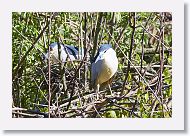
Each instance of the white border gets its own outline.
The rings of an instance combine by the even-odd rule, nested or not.
[[[65,1],[61,0],[55,0],[51,1],[45,0],[20,1],[21,2],[9,0],[0,3],[1,7],[0,9],[1,17],[1,30],[0,69],[0,111],[0,128],[4,130],[184,130],[184,22],[184,9],[183,1],[178,0],[137,0],[98,0],[94,1],[88,0],[69,0]],[[172,101],[173,109],[172,118],[166,119],[133,119],[129,118],[123,119],[67,119],[60,118],[56,119],[31,119],[12,118],[11,113],[12,74],[12,48],[11,44],[12,40],[12,27],[11,16],[14,11],[18,12],[19,11],[37,12],[38,11],[52,11],[81,12],[85,11],[88,12],[103,11],[108,12],[112,11],[119,12],[128,12],[132,11],[139,12],[162,12],[167,11],[172,12],[173,18],[173,23],[172,27],[173,35],[172,39],[173,45],[173,78],[172,82],[173,86],[173,96]]]

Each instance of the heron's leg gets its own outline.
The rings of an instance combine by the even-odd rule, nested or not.
[[[100,85],[98,84],[96,88],[96,95],[98,101],[99,98],[99,91]]]
[[[112,97],[113,92],[112,94],[112,92],[110,84],[108,84],[108,86]]]

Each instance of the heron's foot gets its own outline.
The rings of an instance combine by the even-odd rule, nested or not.
[[[114,95],[111,91],[111,97],[115,96]]]
[[[110,85],[108,85],[111,97],[112,95],[113,97],[113,93],[110,86]]]
[[[98,83],[95,90],[96,94],[96,98],[98,101],[99,97],[99,91],[100,85]]]
[[[99,98],[99,94],[97,92],[96,97],[97,101]]]

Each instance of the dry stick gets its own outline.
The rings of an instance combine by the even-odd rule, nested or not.
[[[149,32],[148,33],[148,29],[147,31],[146,28],[142,25],[139,26],[141,27],[149,34],[157,40],[159,41],[162,46],[169,50],[172,49],[170,47],[166,47],[165,43],[163,43],[165,42],[160,40],[160,39],[161,38],[156,35],[154,35]],[[172,66],[163,65],[163,67],[167,67],[171,68]],[[160,65],[155,65],[153,66],[151,67],[159,67],[160,69]],[[162,25],[161,29],[163,27]],[[163,49],[164,49],[164,48],[163,47]],[[156,51],[155,50],[155,52],[156,52]],[[155,94],[156,94],[156,93],[155,92]],[[155,103],[155,102],[154,101],[154,103]],[[165,108],[165,107],[164,106],[164,108]],[[167,109],[166,108],[166,110],[167,110]]]
[[[27,37],[23,35],[20,31],[17,30],[18,29],[14,27],[16,26],[12,26],[14,30],[18,31],[16,32],[18,33],[26,40],[30,43],[32,44],[33,43],[29,40],[28,39]]]
[[[86,98],[90,96],[88,95],[94,95],[95,93],[95,91],[91,92],[85,92],[79,95],[82,95],[79,97],[84,97],[82,98],[86,97]],[[62,99],[60,107],[64,107],[65,106],[69,104],[67,104],[70,100],[70,98],[68,98],[63,100]],[[73,102],[78,101],[78,96],[73,96],[71,100],[71,101],[75,101]]]
[[[93,108],[94,108],[98,109],[96,110],[98,111],[95,111],[95,109],[94,110],[93,114],[95,112],[98,112],[99,111],[100,113],[99,109],[100,111],[102,107],[103,107],[111,101],[116,100],[121,100],[122,98],[120,95],[119,97],[115,97],[109,98],[111,97],[105,97],[107,98],[102,101],[96,102],[87,103],[89,104],[83,106],[83,107],[78,108],[78,111],[79,109],[82,113],[81,109],[82,110],[86,112],[87,112]],[[65,103],[59,106],[61,107],[58,108],[61,108],[67,105],[68,102]],[[69,114],[72,110],[76,110],[77,109],[72,109],[63,113],[68,113],[69,111]],[[122,97],[125,99],[130,97],[132,95],[127,95],[129,96]],[[78,97],[77,99],[71,100],[75,102],[78,101]],[[88,94],[87,98],[88,96],[90,99],[90,96],[94,95],[92,94]],[[117,104],[120,105],[122,104]],[[97,113],[94,114],[95,115]],[[111,103],[110,104],[111,106]]]
[[[69,102],[67,106],[67,111],[69,109],[72,99],[74,92],[75,85],[74,81],[76,80],[77,76],[76,76],[72,78],[70,84],[72,84],[73,88],[71,92],[70,99],[69,97]],[[82,66],[84,62],[84,60],[85,60],[87,56],[87,52],[89,51],[89,47],[91,46],[88,46],[87,50],[84,57],[83,58],[83,59],[78,68],[78,69],[75,70],[75,75],[77,75],[79,71],[79,70]]]
[[[128,59],[127,55],[125,55],[125,54],[121,48],[120,48],[118,44],[114,39],[113,37],[113,39],[115,43],[116,45],[117,43],[117,48],[119,48],[119,49],[124,56],[126,59],[127,57],[127,59],[131,64],[133,68],[134,66],[134,68],[144,81],[145,83],[151,91],[155,97],[159,102],[161,104],[162,104],[160,100],[156,94],[152,89],[149,84],[146,80],[140,73],[138,70],[131,61],[131,60]],[[108,32],[110,35],[109,31]],[[124,94],[123,97],[125,96]]]
[[[105,38],[107,36],[104,36],[104,32],[105,33],[107,29],[106,26],[107,25],[106,22],[107,24],[106,20],[103,20],[101,24],[101,28],[102,28],[99,33],[100,33],[99,36],[98,42],[99,40],[98,45],[101,43],[102,43],[102,42]],[[109,44],[109,41],[108,42]]]
[[[102,118],[102,117],[98,111],[98,110],[95,105],[93,100],[91,96],[90,98],[92,102],[92,106],[93,106],[95,111],[100,118]]]
[[[85,11],[84,16],[84,29],[83,27],[84,31],[84,52],[83,52],[84,54],[87,49],[87,14]],[[84,79],[85,77],[84,85],[85,89],[87,85],[87,81],[88,75],[87,74],[88,66],[86,62],[84,64]],[[88,54],[87,55],[88,57]]]
[[[46,113],[40,112],[35,110],[25,109],[25,108],[19,108],[19,107],[12,108],[12,112],[13,114],[20,114],[20,113],[14,111],[29,112],[30,114],[27,114],[27,113],[23,113],[24,116],[26,114],[26,115],[29,115],[32,116],[31,114],[39,114],[39,115],[43,115],[44,117],[47,117],[47,114]],[[35,115],[33,115],[34,117]],[[36,116],[38,116],[36,115]]]
[[[113,28],[115,24],[115,12],[113,12],[112,15],[112,17],[110,21],[110,27],[111,31],[110,29],[111,36],[109,36],[108,42],[109,44],[112,38],[113,32]]]
[[[132,54],[132,50],[134,45],[134,38],[135,32],[136,26],[135,28],[136,20],[136,13],[133,13],[133,25],[130,27],[132,27],[131,42],[129,54],[129,60],[131,61]],[[128,76],[130,69],[130,64],[132,64],[128,61],[127,71],[126,74],[123,85],[122,89],[121,94],[122,95],[125,89],[125,86],[127,82]]]
[[[58,61],[60,64],[61,70],[61,74],[63,74],[62,78],[61,79],[62,82],[63,80],[62,84],[63,82],[63,88],[65,93],[67,92],[67,88],[65,80],[64,82],[65,77],[65,73],[64,73],[66,69],[65,68],[66,62],[63,66],[62,63],[63,63],[60,59],[60,53],[59,49],[61,45],[60,46],[60,42],[59,42],[58,43],[58,53],[59,57]],[[63,45],[64,49],[67,55],[66,61],[68,57],[72,65],[74,70],[76,70],[75,66],[73,62],[70,57],[68,50],[65,46],[64,43]],[[59,38],[58,42],[59,41],[61,41],[62,44],[63,42],[62,38]],[[69,74],[70,76],[70,73]]]
[[[160,65],[149,65],[145,66],[142,66],[142,68],[146,68],[148,67],[155,68],[160,68]],[[168,65],[163,65],[163,67],[168,68],[172,68],[172,66]],[[141,68],[141,66],[134,66],[134,68]],[[127,66],[124,66],[124,68],[127,68]]]
[[[159,37],[157,37],[149,32],[146,28],[145,29],[143,25],[140,25],[140,27],[141,27],[149,34],[153,37],[158,41],[160,40]],[[169,46],[171,46],[166,43],[166,45],[165,45],[165,43],[161,41],[161,44],[168,50],[170,50],[172,48],[170,47],[165,46],[167,45]]]
[[[49,80],[48,87],[48,118],[50,118],[50,113],[51,107],[50,109],[51,103],[51,70],[50,55],[50,51],[51,49],[49,45],[48,47],[48,53],[49,51],[48,56],[48,76]],[[49,31],[48,46],[50,43],[51,29],[50,30],[51,26],[51,16],[50,18],[48,27]]]
[[[17,112],[13,111],[12,113],[13,115],[17,115],[17,118],[23,118],[21,117],[28,118],[40,118],[41,117],[42,119],[42,116],[34,114],[30,114]],[[19,115],[20,115],[20,116],[19,117]],[[13,118],[14,118],[14,117],[13,116]]]
[[[141,48],[142,46],[141,50],[142,49],[141,59],[140,70],[141,75],[142,73],[142,67],[144,55],[144,38],[145,30],[143,29],[142,39],[141,37],[142,41],[141,42]],[[130,112],[130,116],[132,116],[133,111],[134,113],[135,106],[137,103],[137,97],[136,95],[136,99],[134,104],[133,105],[132,111]],[[151,14],[145,24],[145,28],[146,28],[150,19],[152,14]],[[139,84],[141,80],[140,74],[139,77]],[[144,74],[146,72],[145,70]]]
[[[127,108],[114,103],[113,105],[120,108],[129,112],[132,112],[136,117],[141,118],[141,117],[134,112],[134,111]]]
[[[58,112],[58,117],[60,117],[60,115],[59,102],[60,94],[56,93],[56,104],[57,108],[55,114]]]
[[[152,118],[156,107],[157,103],[156,99],[154,99],[151,105],[151,109],[152,109],[150,114],[150,118]]]
[[[94,46],[92,54],[93,58],[95,56],[95,52],[97,48],[98,44],[97,46],[98,43],[97,43],[100,30],[101,30],[101,26],[103,15],[103,13],[101,12],[97,15],[99,15],[96,23],[96,29],[94,37],[94,41],[92,42],[94,42]]]
[[[47,48],[45,47],[47,47],[46,43],[47,45],[46,41],[46,37],[44,36],[47,36],[43,33],[42,39],[44,44],[43,43],[43,47],[47,52]],[[40,28],[42,29],[44,25],[43,26],[43,22],[42,24],[40,20],[39,19]],[[37,14],[38,16],[40,15],[38,14]],[[45,17],[45,19],[46,19],[46,18]]]
[[[128,24],[125,25],[125,26],[120,33],[120,34],[116,40],[116,43],[119,43],[125,31],[125,29],[126,29]],[[115,49],[119,48],[118,47],[118,44],[117,44]]]
[[[43,50],[44,48],[46,52],[47,51],[46,46],[47,48],[46,44],[46,40],[45,36],[47,36],[43,33],[42,39],[43,43]],[[45,22],[42,22],[38,19],[38,21],[40,29],[43,29],[43,26],[47,25],[43,23]],[[36,13],[37,18],[40,18],[41,18],[39,13]],[[47,15],[44,15],[43,17],[46,22]],[[42,54],[44,53],[43,51]],[[40,51],[40,50],[39,49],[39,51]]]
[[[75,65],[74,64],[70,57],[68,50],[65,46],[63,43],[63,45],[64,49],[67,55],[67,58],[69,58],[74,70],[76,71]],[[63,42],[62,38],[58,39],[61,41],[62,44]],[[65,88],[66,91],[64,92],[68,92],[68,88]],[[73,84],[76,84],[74,82],[76,79],[73,81]],[[76,75],[80,72],[78,70],[78,73]],[[60,63],[62,63],[61,60]],[[65,87],[67,86],[65,85],[64,83]],[[75,75],[75,77],[76,77],[76,76]],[[73,88],[74,90],[74,87]],[[73,93],[74,93],[74,92],[73,91]]]
[[[37,82],[35,77],[33,77],[32,81],[33,79],[38,89],[37,90],[35,96],[35,100],[34,98],[35,103],[37,103],[39,91],[41,90],[40,87]]]
[[[59,44],[60,39],[58,39],[58,54],[59,60],[58,58],[59,62],[59,66],[60,70],[61,79],[60,83],[61,81],[63,85],[63,92],[66,93],[67,93],[66,90],[67,86],[66,85],[66,79],[65,75],[66,67],[65,69],[66,63],[65,61],[64,65],[61,60],[61,47],[60,42]]]
[[[80,30],[79,41],[78,48],[79,50],[78,51],[79,61],[81,56],[82,57],[83,56],[79,54],[82,54],[82,49],[84,49],[83,46],[84,48],[83,43],[83,37],[82,24],[82,20],[83,16],[82,18],[82,13],[79,14],[80,19],[79,28],[80,28],[79,32]],[[78,77],[79,75],[79,80],[81,80],[81,71],[79,68]],[[85,62],[84,61],[84,63],[85,63]]]
[[[141,58],[141,62],[140,67],[141,65],[140,69],[140,73],[142,73],[142,67],[143,69],[142,63],[143,65],[144,51],[144,40],[145,30],[143,29],[142,39],[141,37],[142,41],[141,39],[141,45],[142,49],[141,47],[142,51]],[[152,13],[151,13],[148,19],[145,24],[145,28],[146,28],[150,19],[151,19]],[[139,77],[139,83],[141,80],[140,75]]]
[[[164,57],[164,51],[163,44],[158,43],[160,44],[160,49],[159,47],[160,51],[160,66],[159,81],[159,85],[158,90],[159,88],[158,92],[159,91],[161,95],[162,106],[162,110],[163,116],[164,118],[164,114],[163,99],[162,84],[163,80],[162,75],[163,71],[163,67],[164,63],[163,65]],[[164,29],[163,25],[164,17],[164,13],[161,13],[160,28],[160,42],[163,42],[164,40]]]
[[[58,61],[60,64],[61,70],[61,74],[63,74],[63,75],[61,79],[62,82],[63,80],[62,84],[63,82],[63,87],[65,94],[67,92],[67,88],[65,80],[65,70],[68,70],[64,67],[66,66],[66,62],[63,66],[62,63],[63,63],[60,58],[61,57],[60,54],[61,54],[59,48],[60,50],[60,45],[61,47],[60,42],[59,42],[58,42],[58,57],[59,57]],[[75,66],[72,60],[71,59],[68,51],[64,44],[63,45],[64,49],[67,55],[67,58],[69,58],[74,70],[75,70]],[[62,38],[58,38],[60,39],[57,41],[61,41],[62,44],[63,42]],[[60,32],[59,30],[59,33],[61,36]],[[70,76],[70,73],[69,74]]]
[[[17,66],[16,67],[13,73],[13,77],[12,75],[13,79],[14,81],[16,77],[16,76],[18,73],[19,69],[23,64],[24,61],[29,53],[35,46],[35,45],[41,37],[42,36],[44,32],[47,28],[48,27],[50,22],[47,22],[46,26],[45,26],[36,39],[33,43],[32,45],[21,59]],[[57,14],[58,13],[54,13],[50,20],[52,20]]]
[[[137,97],[136,95],[135,101],[132,108],[129,116],[131,117],[132,115],[133,112],[134,114],[135,106],[137,103]]]
[[[114,42],[118,45],[117,46],[124,56],[126,59],[127,57],[127,59],[135,69],[137,72],[141,77],[144,81],[145,83],[151,91],[155,97],[159,102],[161,105],[162,103],[161,101],[156,94],[152,89],[149,84],[146,80],[140,73],[137,68],[136,69],[134,65],[131,61],[131,60],[128,59],[127,55],[125,55],[125,54],[121,48],[120,48],[118,44],[114,39],[113,37]],[[109,31],[108,32],[110,35]],[[124,94],[123,97],[125,96]]]
[[[151,91],[155,97],[159,102],[161,105],[162,103],[161,101],[156,94],[152,89],[149,84],[146,80],[140,73],[137,68],[135,68],[133,63],[129,60],[120,47],[119,48],[120,50],[128,60],[135,69],[137,72],[141,77],[144,81],[145,83]]]

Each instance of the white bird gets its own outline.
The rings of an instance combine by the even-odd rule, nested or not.
[[[67,57],[68,59],[68,61],[82,60],[82,59],[84,56],[84,49],[76,47],[71,45],[67,45],[60,43],[54,42],[56,43],[52,43],[48,46],[50,46],[50,52],[47,52],[44,56],[43,54],[43,58],[44,60],[48,60],[48,58],[50,53],[50,61],[54,63],[62,62],[62,63],[67,61]],[[60,46],[60,52],[59,49],[59,44]],[[60,54],[60,60],[59,57],[59,52]]]
[[[115,52],[110,44],[102,44],[98,50],[97,55],[95,57],[95,61],[92,63],[91,68],[91,74],[92,86],[96,92],[97,98],[98,100],[98,95],[100,88],[104,88],[107,84],[108,85],[111,93],[110,82],[112,79],[112,78],[117,71],[118,65],[118,60]]]

